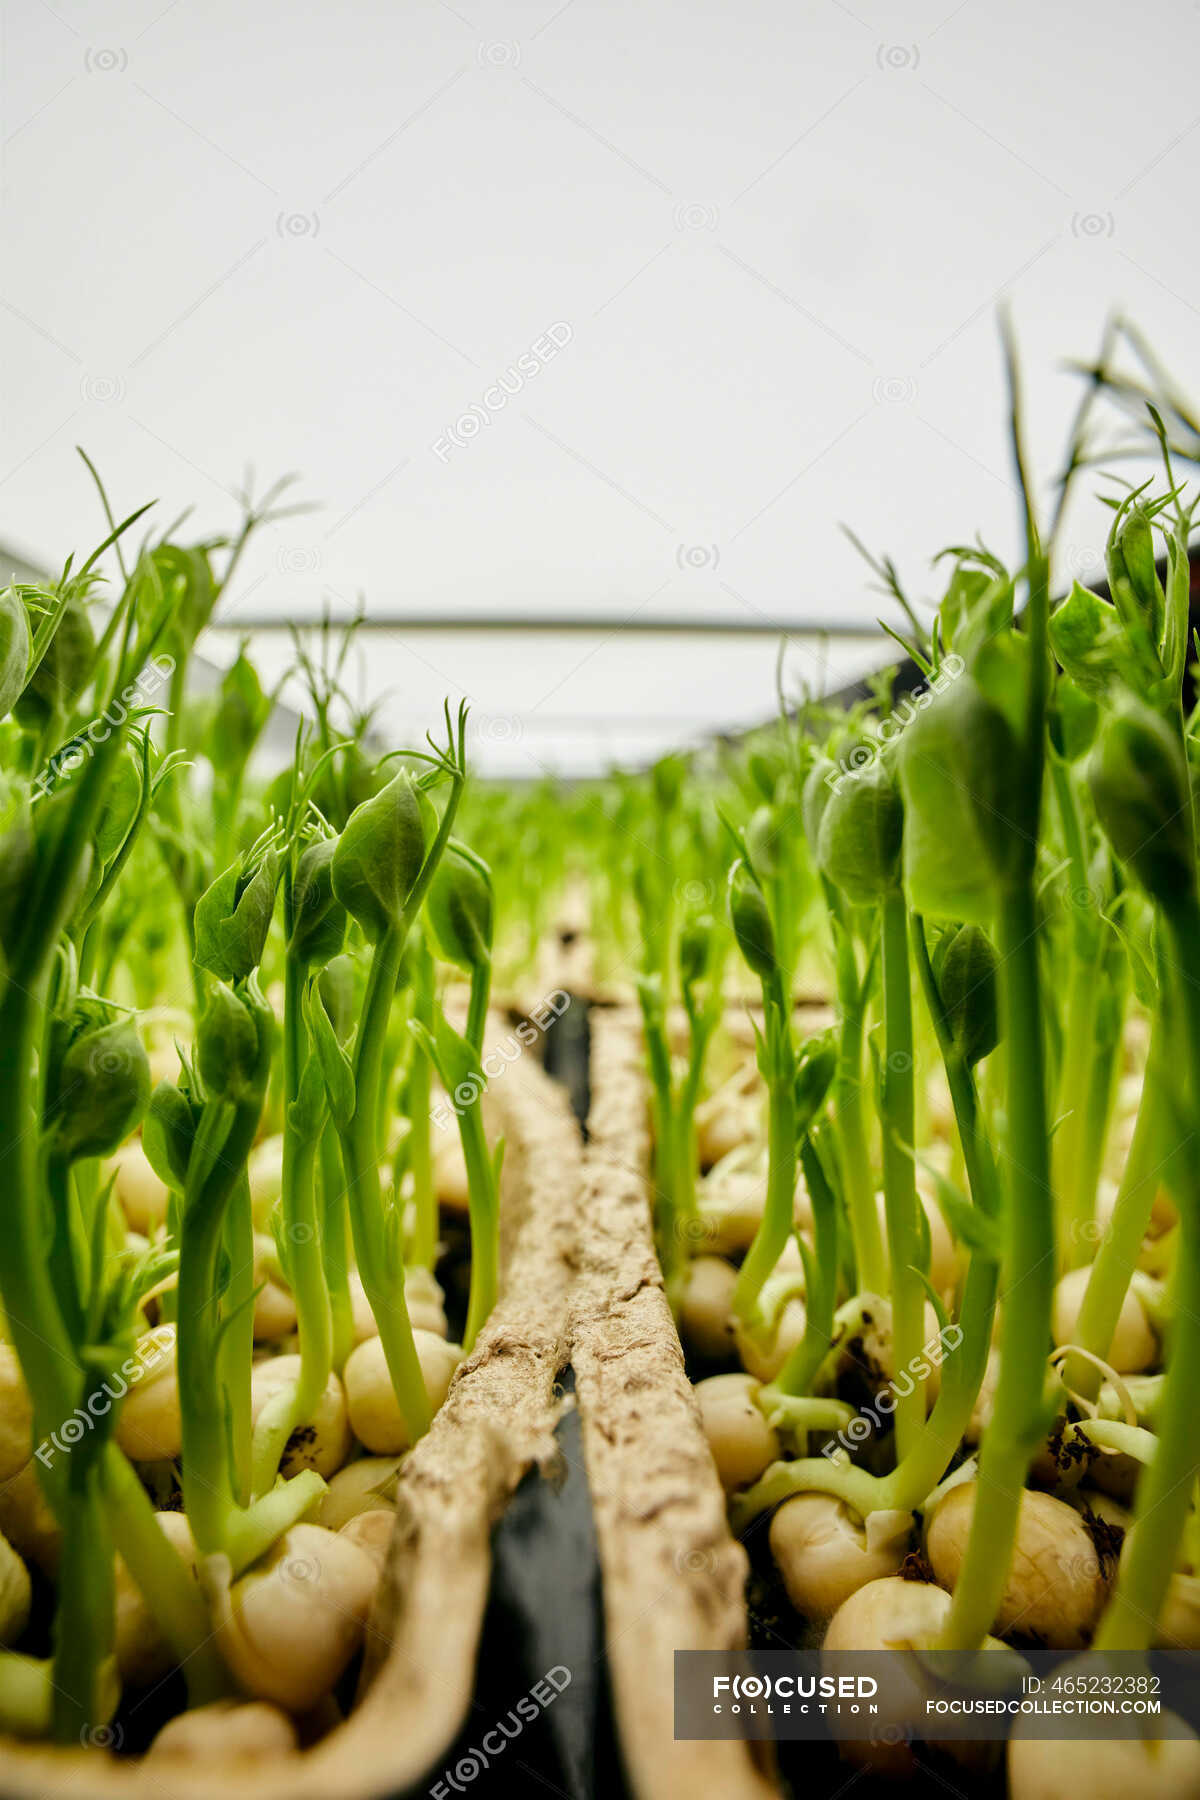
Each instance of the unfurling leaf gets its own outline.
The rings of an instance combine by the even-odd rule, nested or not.
[[[353,811],[337,842],[332,864],[333,893],[359,925],[370,942],[376,942],[390,926],[398,924],[405,903],[419,875],[425,854],[425,829],[420,798],[411,776],[403,770],[382,790]]]

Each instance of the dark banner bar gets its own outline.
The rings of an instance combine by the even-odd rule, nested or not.
[[[1066,1659],[1059,1653],[1002,1649],[977,1652],[921,1651],[850,1652],[784,1651],[733,1653],[675,1652],[674,1736],[678,1739],[860,1740],[893,1744],[902,1741],[997,1740],[1013,1733],[1051,1739],[1093,1738],[1187,1737],[1200,1725],[1200,1653],[1084,1653]]]

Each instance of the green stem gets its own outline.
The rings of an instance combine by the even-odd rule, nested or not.
[[[1157,1043],[1160,1028],[1156,1023],[1135,1125],[1111,1218],[1092,1266],[1073,1338],[1083,1350],[1102,1360],[1106,1359],[1147,1229],[1158,1184],[1163,1109],[1158,1090]],[[1064,1379],[1069,1390],[1093,1401],[1101,1388],[1101,1371],[1085,1357],[1068,1358]]]
[[[487,1145],[482,1118],[482,1092],[475,1093],[459,1114],[460,1134],[467,1173],[471,1240],[471,1264],[468,1312],[463,1341],[464,1350],[469,1353],[495,1303],[498,1289],[499,1205],[495,1167]],[[466,1039],[477,1059],[481,1059],[491,982],[491,959],[486,959],[472,967]]]
[[[236,1177],[254,1141],[259,1109],[209,1100],[204,1109],[193,1145],[182,1216],[177,1284],[177,1375],[182,1412],[183,1488],[185,1508],[197,1547],[203,1555],[225,1551],[235,1498],[219,1342],[217,1283],[225,1214]],[[200,1180],[193,1186],[192,1171],[198,1171]]]
[[[675,1203],[677,1217],[684,1225],[695,1217],[695,1196],[698,1161],[695,1114],[703,1084],[705,1060],[713,1026],[707,1015],[689,1015],[690,1033],[688,1063],[678,1096],[674,1155],[675,1161]]]
[[[288,1247],[288,1267],[297,1313],[300,1367],[296,1381],[267,1401],[254,1427],[252,1453],[252,1492],[257,1496],[269,1491],[278,1472],[280,1461],[292,1432],[313,1418],[333,1368],[333,1325],[329,1294],[326,1287],[316,1201],[315,1173],[319,1140],[302,1138],[290,1130],[285,1134],[281,1204],[283,1231]]]
[[[115,1594],[112,1544],[98,1490],[95,1466],[80,1475],[73,1468],[68,1477],[66,1502],[60,1517],[62,1533],[58,1579],[59,1603],[54,1632],[53,1735],[60,1744],[87,1743],[91,1730],[107,1722],[115,1695],[113,1672]]]
[[[913,1447],[888,1475],[879,1478],[842,1460],[814,1459],[775,1465],[758,1485],[739,1498],[737,1510],[743,1525],[795,1492],[811,1490],[834,1493],[864,1516],[876,1510],[918,1510],[944,1476],[969,1421],[987,1363],[996,1298],[997,1270],[989,1258],[974,1256],[968,1269],[958,1323],[962,1340],[944,1365],[939,1396]],[[947,1065],[972,1196],[981,1210],[995,1216],[999,1206],[997,1175],[986,1135],[979,1123],[973,1079],[962,1061],[951,1058]],[[916,940],[918,968],[927,967],[922,938]],[[787,1368],[774,1387],[792,1393]],[[771,1390],[764,1389],[759,1402],[768,1411]],[[942,1038],[940,1010],[934,1021]],[[810,1173],[810,1194],[816,1190]],[[792,1355],[799,1359],[803,1344]],[[921,928],[914,919],[914,934]]]
[[[959,1342],[943,1365],[937,1401],[909,1452],[882,1481],[878,1506],[910,1511],[920,1506],[944,1476],[966,1430],[985,1373],[991,1343],[999,1270],[989,1256],[972,1255],[964,1283],[958,1319]],[[971,1199],[982,1214],[997,1219],[1001,1205],[998,1178],[990,1143],[979,1116],[979,1103],[973,1074],[953,1038],[929,960],[922,919],[914,914],[910,922],[913,955],[946,1072]]]
[[[438,1211],[431,1140],[431,1107],[432,1073],[429,1058],[422,1044],[413,1039],[408,1080],[409,1162],[413,1184],[414,1224],[411,1247],[411,1261],[417,1266],[432,1270],[436,1264],[438,1236]],[[434,1026],[434,982],[433,960],[423,939],[414,942],[413,1016],[432,1034]]]
[[[228,1405],[234,1497],[240,1505],[248,1505],[251,1495],[252,1396],[254,1259],[252,1206],[244,1166],[239,1172],[230,1195],[224,1225],[225,1247],[230,1276],[222,1302],[222,1313],[227,1319],[220,1341],[220,1377]]]
[[[999,1374],[991,1423],[981,1450],[975,1506],[966,1551],[940,1647],[976,1650],[992,1627],[1011,1565],[1024,1482],[1046,1426],[1045,1386],[1056,1264],[1045,1091],[1045,1075],[1034,895],[1031,879],[1006,892],[1000,900],[998,931],[1008,1074],[1009,1126],[1007,1146],[1008,1214]]]
[[[905,1372],[913,1377],[908,1392],[897,1390],[895,1416],[897,1454],[902,1459],[912,1448],[925,1421],[924,1385],[916,1371],[924,1338],[924,1288],[918,1272],[919,1243],[914,1161],[914,1107],[913,1034],[907,912],[903,894],[898,890],[883,901],[882,948],[884,1063],[881,1073],[881,1108],[883,1131],[883,1179],[890,1265],[895,1373]]]
[[[790,1020],[781,994],[773,992],[764,984],[766,1046],[768,1067],[768,1182],[763,1216],[739,1272],[732,1298],[732,1310],[746,1325],[762,1325],[756,1316],[763,1285],[775,1267],[793,1231],[797,1159],[794,1097],[795,1059],[792,1048]]]
[[[413,1441],[427,1430],[432,1417],[405,1300],[404,1271],[396,1235],[387,1230],[379,1172],[378,1117],[383,1048],[407,927],[407,922],[386,928],[375,945],[355,1051],[355,1109],[346,1127],[340,1131],[349,1211],[356,1255],[364,1290],[375,1318],[397,1401]]]
[[[70,1164],[48,1148],[44,1157],[44,1183],[50,1206],[50,1240],[47,1252],[47,1260],[61,1314],[74,1341],[82,1342],[85,1328],[81,1272],[87,1265],[87,1242],[82,1230],[82,1222],[72,1189]]]
[[[5,1229],[0,1236],[0,1286],[8,1327],[35,1407],[35,1437],[41,1439],[74,1413],[77,1364],[73,1347],[62,1323],[42,1245],[38,1190],[32,1045],[39,1037],[37,1022],[45,991],[44,973],[37,986],[9,987],[0,1006],[0,1145],[9,1181]],[[219,1660],[210,1644],[211,1626],[191,1574],[156,1524],[148,1501],[122,1454],[111,1444],[104,1451],[106,1516],[113,1538],[187,1677],[191,1702],[200,1703],[220,1692]],[[61,1525],[65,1482],[54,1458],[39,1463],[39,1477]]]
[[[1180,1189],[1180,1243],[1174,1283],[1175,1320],[1171,1354],[1156,1417],[1157,1449],[1138,1483],[1134,1526],[1121,1561],[1116,1591],[1097,1632],[1096,1645],[1101,1650],[1146,1650],[1151,1646],[1185,1529],[1200,1461],[1200,1418],[1195,1401],[1200,1384],[1200,1188],[1192,1153],[1181,1176],[1182,1154],[1173,1159],[1173,1178]],[[1200,1093],[1200,905],[1191,897],[1165,915],[1180,975],[1189,1067],[1186,1086],[1193,1108]]]
[[[285,958],[284,973],[284,1001],[282,1034],[284,1123],[286,1136],[289,1124],[286,1110],[298,1096],[306,1046],[306,1035],[303,1012],[304,969],[296,956],[289,951]],[[289,875],[285,889],[285,925],[290,939],[293,923]]]
[[[1052,1147],[1052,1163],[1059,1214],[1058,1239],[1064,1266],[1074,1266],[1088,1259],[1088,1230],[1094,1214],[1095,1192],[1087,1189],[1089,1109],[1100,985],[1100,970],[1095,959],[1087,959],[1073,954],[1065,1022],[1065,1051],[1057,1099],[1058,1121]]]
[[[793,903],[785,848],[781,846],[774,873],[767,880],[770,899],[770,911],[775,933],[775,953],[781,989],[789,1007],[794,985]]]
[[[171,675],[168,693],[168,715],[165,728],[165,749],[168,754],[180,748],[184,708],[190,663],[191,647],[181,641],[178,646],[179,651]]]
[[[767,1411],[775,1394],[792,1397],[807,1396],[819,1368],[829,1352],[833,1337],[838,1263],[837,1201],[810,1137],[806,1134],[800,1146],[800,1158],[813,1213],[814,1255],[810,1266],[804,1332],[800,1341],[790,1353],[774,1383],[760,1394],[759,1404]]]
[[[463,1338],[463,1350],[469,1353],[495,1303],[498,1287],[498,1199],[493,1162],[487,1145],[482,1122],[481,1097],[475,1097],[459,1113],[459,1125],[468,1179],[468,1201],[470,1214],[471,1258],[468,1312]]]
[[[669,1286],[674,1286],[684,1261],[684,1247],[680,1240],[675,1208],[677,1139],[670,1054],[659,987],[646,979],[638,987],[651,1092],[651,1118],[653,1131],[654,1227],[664,1276]]]
[[[856,1416],[854,1408],[847,1403],[828,1396],[794,1395],[783,1392],[776,1384],[760,1389],[756,1402],[772,1426],[800,1437],[812,1432],[843,1431]]]
[[[0,1287],[7,1324],[33,1402],[36,1439],[51,1432],[74,1411],[79,1368],[74,1346],[64,1323],[45,1246],[39,1174],[36,1053],[48,979],[44,968],[29,986],[9,982],[0,1006],[0,1157],[6,1172],[5,1230],[0,1234]],[[62,1485],[53,1467],[41,1475],[52,1504]]]
[[[183,1214],[178,1281],[178,1377],[182,1417],[184,1502],[193,1535],[200,1554],[227,1553],[236,1573],[266,1551],[277,1536],[309,1511],[324,1489],[324,1481],[310,1469],[281,1485],[247,1508],[236,1503],[221,1358],[217,1346],[216,1274],[226,1210],[254,1139],[261,1110],[260,1097],[241,1105],[208,1101],[193,1145]]]
[[[342,1166],[336,1130],[331,1121],[326,1123],[320,1143],[320,1170],[323,1267],[331,1314],[332,1365],[340,1374],[354,1343],[353,1311],[348,1279],[347,1210]]]
[[[279,1482],[273,1490],[260,1498],[249,1508],[236,1510],[229,1523],[227,1553],[235,1577],[261,1557],[285,1532],[312,1512],[327,1490],[324,1480],[315,1470],[307,1469],[288,1480]]]
[[[660,1255],[669,1300],[675,1310],[686,1278],[687,1255],[686,1246],[693,1238],[697,1214],[695,1197],[698,1153],[694,1114],[696,1100],[687,1096],[688,1084],[685,1080],[676,1099],[671,1122],[673,1130],[672,1160],[673,1178],[671,1250]]]
[[[284,1048],[284,1136],[281,1193],[282,1235],[287,1247],[288,1273],[296,1306],[300,1361],[298,1380],[269,1400],[253,1429],[252,1488],[256,1495],[266,1492],[272,1484],[291,1432],[311,1419],[324,1392],[333,1364],[333,1327],[329,1294],[326,1285],[316,1193],[316,1163],[320,1136],[309,1136],[291,1112],[299,1094],[302,1068],[307,1047],[302,1008],[304,969],[291,953],[285,961]]]
[[[122,1557],[186,1679],[189,1704],[196,1706],[220,1697],[228,1691],[228,1678],[212,1635],[207,1607],[191,1572],[160,1527],[148,1496],[127,1460],[112,1443],[104,1452],[103,1477],[107,1516],[115,1548]]]
[[[307,1418],[323,1394],[332,1366],[332,1328],[329,1298],[325,1283],[316,1195],[316,1167],[319,1139],[305,1137],[294,1144],[290,1159],[285,1148],[283,1200],[283,1225],[289,1248],[289,1270],[297,1308],[301,1369],[297,1403],[300,1422]]]
[[[36,1070],[53,949],[67,923],[79,867],[122,737],[116,733],[102,745],[79,778],[76,799],[53,844],[45,844],[9,966],[21,969],[21,983],[7,982],[0,1005],[0,1160],[6,1171],[5,1229],[0,1235],[0,1292],[10,1335],[33,1401],[36,1442],[73,1413],[80,1365],[60,1310],[45,1257],[38,1148],[39,1088]],[[190,1573],[153,1520],[148,1501],[130,1499],[137,1478],[111,1444],[104,1451],[106,1515],[116,1542],[186,1673],[192,1700],[212,1697],[215,1652],[207,1646],[211,1630]],[[61,1525],[66,1481],[52,1458],[50,1467],[39,1466],[39,1479]]]
[[[881,1482],[878,1506],[909,1511],[919,1508],[945,1475],[967,1428],[987,1366],[998,1283],[997,1266],[981,1256],[973,1257],[968,1268],[958,1322],[959,1342],[944,1362],[938,1398],[909,1452]]]
[[[833,1090],[834,1117],[839,1147],[839,1163],[854,1253],[858,1290],[883,1295],[887,1292],[887,1256],[875,1201],[867,1134],[865,1096],[862,1076],[866,983],[860,983],[850,934],[846,931],[839,933],[838,972],[840,1019],[838,1067]]]
[[[1088,1195],[1091,1220],[1094,1228],[1096,1204],[1122,1064],[1126,999],[1125,969],[1111,969],[1114,958],[1110,950],[1110,957],[1099,964],[1098,979],[1108,987],[1107,1001],[1115,1016],[1106,1026],[1103,1003],[1099,1010],[1100,1019],[1086,1099],[1086,1126],[1079,1177],[1081,1191]]]
[[[794,1494],[810,1492],[829,1493],[841,1499],[863,1518],[879,1508],[880,1480],[866,1470],[854,1465],[843,1452],[838,1458],[814,1457],[773,1463],[757,1483],[733,1496],[729,1506],[732,1530],[740,1534],[762,1514],[772,1510]]]
[[[491,965],[489,959],[477,964],[471,969],[468,1010],[465,1037],[479,1059],[482,1055],[491,984]]]

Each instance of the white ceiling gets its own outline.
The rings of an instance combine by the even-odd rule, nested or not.
[[[84,443],[123,509],[157,496],[164,522],[190,503],[203,531],[226,524],[247,463],[264,479],[294,468],[321,509],[264,533],[235,584],[227,617],[295,619],[332,604],[386,614],[589,614],[609,623],[587,635],[371,634],[360,656],[364,692],[394,691],[386,716],[397,733],[424,729],[447,691],[472,695],[483,765],[521,775],[645,756],[772,710],[773,638],[653,638],[619,630],[631,614],[869,621],[879,607],[836,523],[846,519],[928,593],[930,553],[981,528],[1002,551],[1014,548],[1016,517],[1003,422],[994,308],[1012,301],[1032,391],[1031,432],[1044,474],[1052,472],[1075,394],[1060,361],[1094,349],[1107,308],[1121,304],[1187,379],[1200,289],[1194,201],[1200,8],[1180,1],[1014,0],[837,0],[461,0],[235,5],[232,0],[11,0],[6,8],[0,284],[0,539],[45,564],[99,536],[97,504],[71,446]],[[1064,551],[1072,572],[1094,571],[1102,520],[1093,506],[1069,520]],[[557,325],[561,346],[499,411],[494,384]],[[788,652],[794,678],[821,679],[820,647],[803,637]],[[876,652],[839,643],[825,661],[833,685]],[[278,667],[287,642],[265,633],[261,653]]]

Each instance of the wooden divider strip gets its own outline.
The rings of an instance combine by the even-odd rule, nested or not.
[[[729,1532],[723,1493],[703,1433],[653,1243],[648,1189],[650,1144],[638,1017],[629,1009],[592,1013],[591,1110],[585,1155],[579,1269],[571,1300],[571,1353],[601,1561],[609,1663],[618,1731],[629,1781],[637,1800],[694,1800],[707,1793],[725,1800],[764,1800],[778,1791],[748,1743],[673,1740],[674,1651],[739,1649],[746,1643],[746,1554]]]

